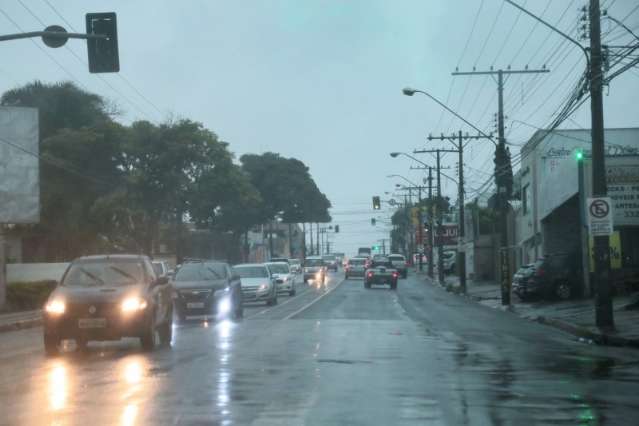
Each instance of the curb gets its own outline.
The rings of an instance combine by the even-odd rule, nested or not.
[[[491,308],[509,312],[521,318],[535,322],[558,329],[579,338],[589,340],[599,345],[607,346],[626,347],[639,349],[639,339],[634,339],[593,331],[587,328],[575,325],[555,318],[551,318],[542,316],[532,317],[520,315],[512,306],[497,308]],[[442,285],[430,279],[432,285],[438,286],[448,292],[473,301],[479,304],[483,298],[471,295],[464,295],[456,291],[453,285]]]

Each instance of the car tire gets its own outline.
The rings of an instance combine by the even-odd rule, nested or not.
[[[391,291],[392,290],[396,290],[397,288],[397,282],[394,282],[390,284]]]
[[[289,296],[292,297],[296,295],[296,289],[294,288],[289,292]]]
[[[407,277],[407,271],[405,271],[407,270],[403,271],[401,277],[402,275],[402,278],[406,279]]]
[[[164,347],[170,347],[172,339],[172,321],[167,320],[162,324],[158,330],[159,335],[160,345]]]
[[[60,354],[60,347],[61,339],[55,336],[45,333],[44,336],[44,344],[45,354],[48,356],[56,356]]]
[[[369,282],[365,282],[364,285],[366,289],[370,289],[371,288],[371,284]]]
[[[242,319],[244,311],[243,304],[241,301],[238,306],[236,308],[233,313],[233,318],[236,320]]]
[[[156,345],[155,337],[156,329],[153,317],[155,313],[152,313],[152,317],[149,322],[149,324],[147,328],[140,337],[140,342],[143,350],[149,352],[154,350]]]
[[[572,291],[569,283],[565,281],[561,281],[557,283],[556,283],[554,287],[554,294],[558,300],[566,300],[570,299]]]
[[[278,301],[277,296],[277,294],[276,294],[266,302],[267,306],[273,306],[277,305]]]

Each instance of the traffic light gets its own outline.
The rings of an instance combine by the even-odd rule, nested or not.
[[[104,35],[108,38],[95,38],[87,39],[89,69],[90,73],[120,72],[117,32],[117,21],[115,12],[107,13],[86,13],[86,34]]]
[[[381,209],[381,205],[380,198],[379,196],[373,196],[373,209],[375,210],[379,210]]]
[[[339,225],[335,225],[334,230],[335,233],[339,233]]]
[[[578,162],[583,160],[583,151],[581,150],[576,150],[575,154],[575,158]]]
[[[376,220],[375,218],[371,218],[371,225],[374,226],[376,225]]]

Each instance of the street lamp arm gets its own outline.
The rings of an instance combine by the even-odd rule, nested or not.
[[[424,91],[416,89],[411,89],[405,88],[402,92],[408,96],[412,96],[412,94],[410,95],[407,93],[420,93],[428,97],[434,101],[446,110],[458,118],[478,132],[483,136],[490,140],[493,144],[497,145],[497,142],[490,136],[461,116],[435,97]]]
[[[415,186],[420,186],[401,175],[393,174],[390,175],[387,175],[387,178],[393,178],[397,177],[402,179],[409,183],[410,185]]]
[[[513,1],[511,0],[505,0],[505,1],[539,22],[540,22],[553,31],[559,34],[580,48],[584,55],[586,60],[587,65],[589,66],[590,62],[589,56],[587,50],[577,41],[568,35],[556,28],[539,17],[535,15]]]

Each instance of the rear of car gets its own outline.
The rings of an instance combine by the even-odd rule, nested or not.
[[[44,343],[46,353],[52,355],[59,352],[61,342],[66,339],[74,339],[78,348],[83,349],[90,340],[117,340],[123,337],[140,337],[143,348],[149,350],[154,349],[156,331],[162,344],[170,344],[172,333],[172,319],[171,286],[166,277],[157,277],[149,258],[145,256],[131,255],[103,255],[85,257],[74,260],[68,267],[59,284],[49,297],[44,307],[43,314]]]
[[[365,288],[371,288],[372,285],[389,285],[391,289],[395,290],[397,286],[399,275],[398,271],[396,269],[381,265],[370,268],[366,270],[364,282]]]
[[[388,258],[393,268],[398,271],[402,278],[406,278],[408,269],[405,257],[400,254],[390,254]]]
[[[291,273],[296,274],[300,274],[302,270],[301,263],[302,262],[298,259],[288,259],[288,261]]]
[[[277,289],[275,280],[272,276],[267,266],[263,264],[240,264],[233,267],[233,271],[240,276],[243,301],[247,303],[252,302],[266,302],[267,305],[273,305],[277,304]]]
[[[311,257],[307,257],[304,263],[303,272],[303,279],[305,283],[311,280],[316,282],[325,283],[326,269],[324,261],[322,257],[316,256]]]
[[[345,277],[346,279],[354,277],[364,277],[366,269],[368,265],[367,262],[369,261],[365,258],[361,257],[354,257],[349,259],[347,264],[345,268]]]
[[[214,261],[190,261],[183,264],[176,274],[173,280],[174,294],[174,306],[179,319],[183,321],[188,316],[210,315],[223,316],[230,315],[239,318],[242,314],[242,297],[239,279],[234,277],[227,263]]]
[[[331,270],[336,272],[338,269],[338,263],[337,259],[335,255],[323,255],[322,258],[326,267],[327,270]]]
[[[578,280],[580,276],[580,263],[576,254],[572,253],[557,253],[555,254],[549,254],[537,260],[526,275],[520,278],[514,277],[514,280],[518,281],[514,289],[516,293],[522,300],[532,296],[540,296],[547,299],[554,299],[565,300],[575,296],[577,292]]]

